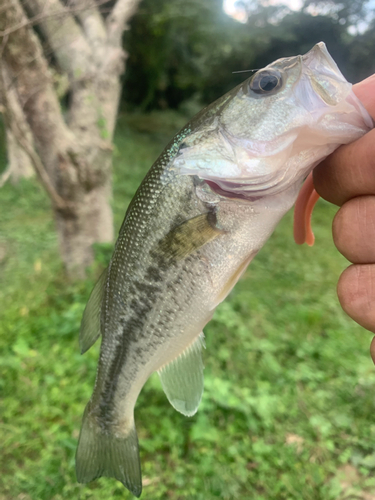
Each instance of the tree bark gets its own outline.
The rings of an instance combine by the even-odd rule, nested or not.
[[[20,119],[13,120],[11,131],[19,143],[25,147],[40,178],[50,196],[54,211],[62,259],[69,274],[82,276],[93,258],[92,244],[96,242],[107,242],[113,239],[112,211],[110,206],[112,153],[112,142],[120,94],[120,76],[124,70],[125,55],[121,46],[121,35],[129,18],[135,11],[139,0],[118,0],[105,21],[93,0],[72,0],[68,8],[59,0],[27,0],[28,18],[19,0],[8,0],[7,7],[0,9],[0,33],[2,37],[1,69],[9,74],[13,86],[5,85],[5,107],[9,110],[11,91],[15,89],[20,109],[30,130],[31,140],[27,139]],[[69,83],[69,107],[63,115],[43,46],[52,52],[60,73],[67,76]],[[43,39],[44,45],[28,23],[30,16],[38,20]]]
[[[6,171],[0,182],[0,187],[9,177],[13,183],[17,183],[22,178],[28,178],[34,175],[34,170],[29,156],[17,140],[16,136],[12,130],[12,126],[7,126],[7,123],[14,122],[14,126],[18,124],[26,140],[32,144],[32,135],[21,107],[20,106],[16,90],[13,86],[5,65],[3,64],[1,69],[0,88],[0,98],[2,110],[5,119],[6,139],[7,153],[8,163]],[[7,95],[4,94],[7,87]]]

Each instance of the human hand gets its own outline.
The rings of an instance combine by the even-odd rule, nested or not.
[[[363,327],[375,333],[375,128],[360,139],[348,145],[342,146],[314,169],[313,176],[315,188],[319,195],[328,201],[341,207],[334,218],[333,225],[333,240],[340,253],[352,263],[342,274],[339,280],[337,290],[340,303],[345,312],[354,320]],[[375,74],[353,87],[355,93],[375,121]],[[372,358],[375,364],[375,336],[370,349]]]

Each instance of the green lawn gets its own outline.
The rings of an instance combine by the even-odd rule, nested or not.
[[[144,482],[143,500],[171,499],[340,500],[375,500],[375,371],[369,356],[370,334],[353,323],[340,309],[335,291],[338,276],[346,264],[333,247],[330,228],[335,208],[320,201],[314,217],[316,243],[313,248],[298,247],[293,243],[291,213],[287,216],[206,328],[205,375],[205,393],[198,413],[190,419],[179,414],[168,404],[156,375],[149,380],[138,399],[136,414]],[[6,184],[0,192],[0,500],[107,500],[113,498],[134,498],[116,480],[103,478],[88,485],[76,484],[74,469],[74,457],[83,409],[91,394],[95,376],[98,344],[82,357],[78,352],[78,335],[80,318],[93,283],[110,256],[110,247],[97,247],[97,258],[85,282],[68,283],[63,276],[48,199],[35,180],[15,186]],[[116,135],[114,208],[116,227],[120,225],[126,208],[141,179],[168,140],[182,123],[180,116],[169,113],[121,118]]]

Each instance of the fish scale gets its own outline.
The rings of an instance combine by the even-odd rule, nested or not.
[[[93,394],[85,409],[76,458],[77,479],[85,483],[103,475],[118,478],[135,496],[140,496],[142,487],[137,435],[134,422],[134,407],[140,391],[151,373],[157,371],[167,397],[173,406],[184,415],[191,416],[197,411],[203,390],[202,330],[218,305],[227,296],[250,262],[272,233],[282,216],[292,207],[304,179],[318,162],[340,145],[357,139],[372,127],[372,121],[353,93],[324,46],[321,42],[305,55],[278,60],[259,71],[214,103],[202,110],[169,144],[146,176],[129,206],[108,268],[100,278],[90,297],[83,316],[80,337],[81,352],[86,352],[101,334],[102,338],[97,375]]]

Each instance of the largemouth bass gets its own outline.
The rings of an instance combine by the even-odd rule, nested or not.
[[[196,412],[203,392],[202,331],[217,306],[228,294],[256,254],[270,236],[280,219],[294,204],[303,181],[316,164],[340,145],[357,139],[374,126],[373,122],[321,42],[305,55],[280,59],[258,71],[243,83],[203,110],[176,135],[154,164],[139,188],[126,213],[110,264],[95,286],[83,315],[80,337],[81,352],[86,352],[101,334],[102,340],[95,389],[85,409],[76,458],[77,481],[85,483],[101,476],[110,476],[120,480],[135,496],[140,496],[142,488],[138,444],[134,421],[134,407],[140,391],[151,374],[158,371],[167,399],[179,411],[188,417]]]

